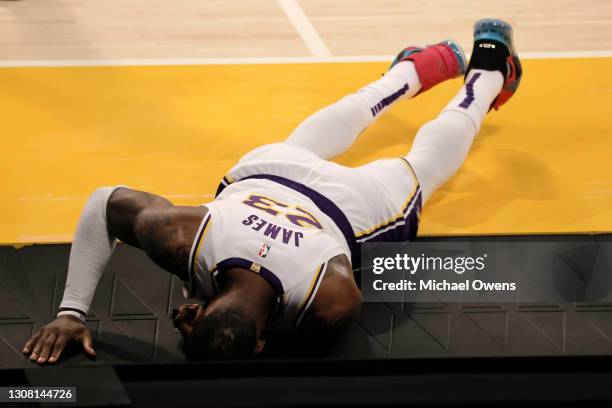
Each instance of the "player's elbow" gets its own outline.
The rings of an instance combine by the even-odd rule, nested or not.
[[[329,304],[327,308],[322,313],[322,317],[325,325],[331,328],[335,327],[344,328],[353,319],[357,316],[361,308],[362,298],[361,292],[359,290],[355,285],[351,285],[342,290]]]
[[[298,329],[298,341],[300,344],[299,348],[305,356],[316,357],[327,355],[337,342],[353,320],[359,313],[361,306],[361,294],[356,287],[341,290],[342,294],[338,293],[339,297],[330,298],[328,302],[323,306],[309,311],[302,321]]]
[[[312,310],[305,316],[301,326],[302,331],[312,335],[331,338],[335,337],[343,331],[358,314],[361,308],[362,296],[354,281],[348,277],[340,277],[347,282],[336,282],[339,277],[334,277],[334,285],[329,285],[319,291],[318,301]]]

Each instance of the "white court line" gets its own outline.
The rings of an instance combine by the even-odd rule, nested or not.
[[[612,51],[606,50],[600,50],[596,51],[573,51],[551,52],[519,52],[519,57],[522,59],[552,59],[575,58],[607,58],[612,57]]]
[[[308,18],[299,4],[297,0],[278,0],[278,3],[285,13],[302,39],[315,57],[331,57],[332,54],[317,31]]]
[[[0,67],[59,67],[82,66],[148,66],[187,65],[227,65],[272,64],[328,63],[369,62],[377,62],[381,61],[390,62],[395,56],[369,56],[321,57],[308,56],[306,57],[263,57],[241,58],[193,58],[171,59],[98,59],[66,60],[8,60],[0,61]]]
[[[231,65],[254,64],[290,64],[313,63],[343,63],[366,62],[391,62],[396,55],[363,55],[361,56],[295,57],[265,57],[243,58],[194,58],[172,59],[100,59],[62,60],[0,60],[0,67],[76,67],[99,66],[178,66],[201,65]],[[527,52],[519,54],[522,60],[531,59],[591,58],[612,58],[612,51],[571,51],[569,52]]]

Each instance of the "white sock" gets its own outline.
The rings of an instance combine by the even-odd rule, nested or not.
[[[463,87],[437,118],[421,127],[415,138],[412,148],[406,157],[414,169],[421,186],[424,202],[430,197],[432,193],[454,175],[463,162],[491,104],[500,91],[503,84],[503,75],[498,71],[471,70]]]
[[[362,88],[358,93],[347,96],[348,99],[357,99],[365,106],[369,108],[369,123],[371,123],[391,106],[392,103],[411,98],[416,95],[421,88],[421,84],[413,62],[411,61],[404,61],[397,64],[390,70],[379,80],[368,85]]]
[[[464,85],[455,98],[454,97],[443,111],[454,111],[462,113],[470,117],[477,133],[489,109],[491,104],[500,92],[504,81],[503,75],[498,71],[491,71],[473,69],[468,74]]]
[[[335,103],[313,114],[298,126],[285,142],[286,143],[306,148],[324,159],[328,159],[344,152],[352,145],[359,134],[371,124],[395,102],[410,98],[417,94],[421,86],[413,61],[405,61],[397,64],[380,79],[366,86],[355,93],[347,96]]]

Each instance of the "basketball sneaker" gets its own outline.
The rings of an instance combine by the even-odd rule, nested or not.
[[[497,110],[503,105],[512,97],[519,87],[522,75],[522,67],[514,45],[512,26],[508,23],[498,19],[484,19],[477,21],[474,25],[474,46],[466,74],[472,69],[479,69],[493,71],[500,71],[505,79],[500,93],[489,108]]]
[[[463,51],[459,44],[452,40],[447,40],[440,43],[428,46],[424,48],[414,47],[408,47],[401,51],[393,61],[389,69],[396,65],[397,63],[408,60],[413,61],[422,86],[419,93],[426,91],[435,85],[443,81],[457,77],[465,74],[467,62]]]

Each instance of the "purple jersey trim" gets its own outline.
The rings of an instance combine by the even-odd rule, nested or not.
[[[307,186],[286,178],[278,176],[266,174],[256,174],[240,179],[239,181],[250,179],[264,179],[272,181],[292,189],[311,199],[321,212],[330,217],[340,230],[346,241],[351,252],[351,261],[354,267],[360,264],[360,251],[352,228],[346,216],[339,207],[328,198]],[[216,196],[221,193],[225,187],[222,183],[218,188]]]
[[[308,309],[311,301],[316,294],[319,285],[325,273],[327,266],[327,262],[324,262],[319,268],[314,282],[311,290],[308,294],[301,308],[297,312],[295,320],[293,324],[293,330],[296,331]]]
[[[382,230],[390,227],[396,224],[401,223],[400,227],[405,225],[404,223],[407,217],[409,217],[412,212],[416,211],[420,212],[421,204],[421,194],[418,190],[402,210],[402,215],[396,218],[368,233],[358,237],[359,242],[370,241],[370,237],[378,232]],[[375,239],[382,235],[387,235],[391,233],[394,229],[374,237],[376,242],[381,240]],[[407,214],[408,210],[415,201],[417,202],[411,212]],[[410,237],[413,238],[417,235],[415,230],[413,235]],[[386,241],[398,241],[395,239],[389,239]]]
[[[410,202],[416,201],[413,208],[403,218],[399,218],[377,229],[371,233],[359,238],[359,243],[368,242],[404,242],[413,240],[417,235],[419,224],[419,215],[421,211],[422,201],[421,191],[418,191]],[[401,224],[382,233],[373,237],[369,238],[368,237],[380,230],[401,222]]]
[[[204,217],[202,221],[203,225],[200,229],[196,238],[192,246],[193,250],[193,254],[188,269],[188,278],[190,282],[193,282],[193,275],[195,272],[195,265],[197,261],[197,254],[196,252],[201,240],[202,240],[203,234],[211,218],[209,211]]]
[[[221,274],[229,269],[234,268],[239,268],[248,270],[258,274],[270,284],[278,298],[284,294],[284,289],[281,281],[275,274],[268,269],[255,262],[240,258],[228,258],[218,263],[217,268]],[[253,268],[254,264],[257,265],[257,270]]]

